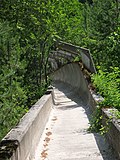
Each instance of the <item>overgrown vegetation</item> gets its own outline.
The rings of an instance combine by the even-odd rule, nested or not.
[[[61,40],[75,44],[80,46],[89,48],[93,55],[96,66],[101,66],[101,70],[106,69],[108,73],[111,72],[110,66],[115,67],[119,67],[120,59],[119,52],[120,48],[119,41],[120,37],[119,16],[119,4],[118,0],[96,0],[90,1],[66,0],[62,1],[54,0],[47,0],[49,1],[41,0],[28,1],[22,0],[2,0],[0,4],[0,139],[17,123],[22,115],[27,112],[27,111],[35,101],[41,97],[49,84],[49,78],[47,75],[49,72],[48,56],[50,51],[54,49],[54,44],[57,40]],[[117,79],[116,71],[113,71],[113,79]],[[101,75],[105,82],[106,73],[102,73]],[[99,84],[99,77],[96,81],[96,85]],[[117,108],[118,101],[113,103]],[[114,90],[111,94],[115,91],[118,86],[117,83]],[[106,84],[109,81],[109,74]],[[106,105],[110,96],[106,100]],[[110,105],[113,105],[111,100]]]
[[[120,71],[118,67],[112,68],[111,66],[111,70],[113,71],[110,72],[99,70],[98,74],[94,75],[93,78],[93,82],[95,85],[98,91],[104,98],[104,99],[100,104],[100,106],[107,107],[113,107],[119,110],[120,112]]]
[[[114,67],[113,69],[111,66],[111,72],[103,71],[99,69],[99,70],[98,74],[93,75],[92,79],[94,84],[96,87],[96,91],[105,98],[104,99],[100,104],[99,102],[99,106],[93,114],[92,118],[91,119],[91,125],[89,129],[90,131],[99,132],[102,134],[105,134],[109,129],[109,124],[110,120],[114,117],[114,118],[119,119],[120,117],[120,71],[118,67]],[[102,121],[102,108],[116,108],[116,110],[114,110],[111,112],[111,116],[109,120],[106,122],[106,126],[103,126]]]

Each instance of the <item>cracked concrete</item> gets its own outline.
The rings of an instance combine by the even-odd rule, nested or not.
[[[89,127],[89,120],[91,112],[90,111],[88,106],[83,105],[83,104],[80,98],[73,90],[70,86],[63,83],[56,83],[55,85],[54,83],[55,90],[54,88],[55,100],[55,105],[54,105],[50,115],[49,120],[46,126],[38,146],[36,152],[34,159],[35,160],[119,160],[115,157],[114,153],[107,143],[104,138],[97,134],[90,133],[87,131]]]

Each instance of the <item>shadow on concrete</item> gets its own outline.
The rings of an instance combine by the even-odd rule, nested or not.
[[[63,102],[63,100],[60,104],[59,102],[60,107],[57,109],[64,110],[68,110],[73,109],[77,107],[81,107],[85,110],[85,114],[86,114],[89,120],[90,121],[92,113],[92,111],[90,109],[89,103],[88,105],[84,105],[84,104],[85,103],[81,102],[81,98],[78,93],[78,90],[74,89],[76,88],[73,88],[69,85],[62,82],[57,81],[53,83],[53,87],[54,87],[60,91],[63,92],[63,96],[64,95],[72,101],[73,101],[77,104],[75,105],[76,104],[72,105],[69,105],[69,101],[67,102]],[[103,160],[119,160],[116,156],[114,152],[110,146],[105,138],[98,133],[93,133],[94,137],[96,141],[96,143],[99,149],[102,156]],[[78,131],[81,132],[84,134],[92,134],[86,130],[84,131]],[[57,97],[58,100],[61,97]],[[79,94],[82,95],[82,94],[83,93]],[[57,101],[56,104],[57,106]],[[55,98],[56,100],[56,97]]]

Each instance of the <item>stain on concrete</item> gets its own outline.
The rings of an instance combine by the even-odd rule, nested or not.
[[[48,155],[47,150],[48,152],[48,145],[51,139],[51,137],[50,137],[52,134],[52,132],[47,130],[49,130],[49,128],[46,128],[47,131],[49,131],[45,133],[46,136],[44,140],[43,139],[44,143],[43,146],[43,150],[41,154],[41,156],[42,160],[46,160]]]
[[[46,160],[44,159],[47,158],[48,152],[47,154],[47,149],[45,150],[43,150],[41,154],[41,156],[42,160]]]
[[[57,119],[57,117],[55,115],[53,119],[52,120],[52,121],[56,121]]]
[[[47,143],[49,143],[50,139],[51,138],[46,137],[44,141]]]
[[[47,132],[46,135],[48,136],[52,135],[52,132]]]

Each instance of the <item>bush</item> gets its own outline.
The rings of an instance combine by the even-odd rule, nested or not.
[[[93,82],[95,85],[99,93],[104,97],[104,101],[100,103],[101,106],[108,107],[114,107],[120,111],[120,76],[119,78],[120,74],[120,71],[118,67],[117,67],[112,68],[111,66],[111,71],[110,73],[100,70],[99,70],[98,74],[94,75],[93,76],[92,78]]]

